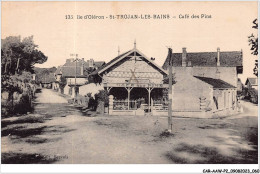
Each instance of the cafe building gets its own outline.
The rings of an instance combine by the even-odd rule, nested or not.
[[[92,75],[100,78],[104,87],[107,91],[109,95],[109,115],[140,115],[151,114],[156,115],[161,113],[159,112],[167,112],[168,108],[168,84],[164,84],[165,79],[167,76],[167,72],[153,62],[154,58],[149,58],[136,48],[136,43],[134,48],[122,54],[120,54],[102,67],[91,74]]]

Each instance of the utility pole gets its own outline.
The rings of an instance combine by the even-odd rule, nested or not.
[[[168,97],[169,101],[168,106],[168,132],[172,133],[172,54],[173,56],[172,52],[172,48],[168,48],[168,52],[169,64],[169,76],[168,74],[169,80],[169,84]]]
[[[76,57],[74,61],[72,62],[75,62],[75,74],[74,81],[75,81],[74,88],[74,92],[75,94],[74,99],[74,103],[76,100],[77,95],[76,90],[76,84],[77,80],[76,82],[77,76],[77,62],[79,61],[78,56],[78,54],[75,54],[75,58]],[[71,56],[74,56],[74,54],[71,54]]]

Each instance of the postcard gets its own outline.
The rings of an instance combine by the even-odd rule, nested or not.
[[[166,164],[176,168],[166,172],[189,171],[189,165],[195,164],[197,172],[206,173],[218,172],[227,173],[259,173],[258,159],[258,1],[229,1],[217,2],[211,1],[187,2],[175,1],[127,1],[96,2],[82,1],[3,1],[1,7],[2,22],[1,49],[1,163],[7,167],[11,164],[97,164],[96,168],[103,164]],[[131,172],[131,166],[122,170]],[[231,168],[221,164],[233,164]]]

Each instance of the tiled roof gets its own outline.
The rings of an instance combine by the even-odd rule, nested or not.
[[[191,66],[213,67],[217,65],[217,52],[198,52],[188,53],[188,51],[186,57],[187,65],[190,60]],[[240,51],[230,51],[228,52],[220,52],[220,66],[225,67],[234,67],[243,66],[242,63],[242,52]],[[175,67],[182,66],[182,53],[173,53],[173,66]],[[163,65],[163,68],[166,70],[169,65],[169,58],[167,57]]]
[[[214,87],[212,88],[237,88],[232,85],[224,81],[219,79],[215,79],[207,77],[193,76],[196,78],[206,83],[211,85],[212,86]]]
[[[99,68],[105,64],[105,61],[96,61],[98,62],[94,62],[94,66],[97,66]]]
[[[56,75],[59,74],[63,73],[61,71],[61,66],[58,66],[56,71],[55,72]]]
[[[90,75],[94,75],[98,73],[101,69],[105,68],[113,63],[119,59],[123,56],[130,52],[131,51],[133,50],[130,50],[126,52],[122,54],[121,54],[110,61],[106,64],[105,64],[99,68],[95,71],[90,74]]]
[[[256,85],[254,86],[258,85],[258,83],[257,78],[247,78],[245,85],[246,84],[247,85],[249,81],[251,85]]]
[[[62,74],[63,77],[75,77],[75,62],[72,61],[74,60],[69,60],[71,61],[66,61],[66,63],[62,66],[58,67],[58,68],[55,73],[56,74]],[[81,59],[79,60],[81,61],[77,62],[77,67],[76,76],[79,77],[86,77],[88,76],[88,72],[85,70],[89,68],[89,61],[87,61],[87,62]],[[94,67],[100,68],[99,67],[105,64],[105,62],[103,61],[96,61],[98,62],[94,62]],[[83,74],[81,74],[82,68],[83,66],[84,70],[83,68]]]
[[[51,83],[56,81],[55,76],[54,78],[54,73],[50,73],[47,75],[43,75],[40,80],[42,83]]]
[[[110,61],[109,62],[98,69],[90,74],[91,75],[101,74],[105,72],[106,69],[110,68],[122,60],[123,60],[129,56],[130,57],[135,55],[138,56],[142,57],[144,61],[146,61],[148,64],[161,72],[162,74],[167,75],[167,71],[166,73],[161,67],[157,65],[149,59],[142,53],[137,49],[135,49],[137,48],[130,50],[116,57]]]
[[[67,59],[65,64],[62,66],[75,66],[75,64],[74,59]],[[77,62],[77,66],[82,66],[82,64],[86,65],[88,63],[82,59],[79,59]]]
[[[75,67],[71,66],[70,67],[68,66],[62,66],[61,69],[63,78],[64,77],[74,77],[75,75]],[[81,69],[82,67],[77,66],[76,76],[78,77],[82,77],[80,76],[85,77],[86,75],[84,71],[82,76],[81,71]]]

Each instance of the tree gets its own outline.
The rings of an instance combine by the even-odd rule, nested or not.
[[[248,35],[248,41],[250,46],[251,44],[251,49],[249,50],[253,51],[250,53],[257,56],[258,54],[258,37],[257,37],[252,33],[249,37]],[[256,58],[255,63],[255,68],[253,70],[255,75],[258,76],[258,61]],[[251,27],[257,29],[258,31],[258,21],[256,18],[253,22],[254,25]]]
[[[25,37],[22,41],[20,36],[9,36],[4,39],[0,40],[2,41],[1,46],[1,53],[2,53],[1,57],[2,63],[1,62],[2,74],[5,75],[10,75],[19,74],[23,71],[33,72],[33,68],[34,64],[38,63],[41,64],[47,61],[47,56],[44,55],[41,51],[36,48],[38,47],[35,43],[34,45],[33,36]]]
[[[45,82],[45,78],[48,79],[53,79],[54,77],[54,75],[53,75],[57,69],[56,67],[46,68],[42,68],[34,67],[34,71],[36,75],[37,79],[38,84],[39,83],[43,83]]]
[[[88,68],[86,71],[86,72],[88,75],[88,82],[90,83],[101,84],[102,83],[102,79],[97,73],[93,74],[90,73],[92,73],[97,70],[94,68]]]
[[[167,76],[168,77],[164,77],[163,82],[165,84],[169,84],[169,77]],[[176,84],[175,76],[173,74],[172,83],[172,84]]]

